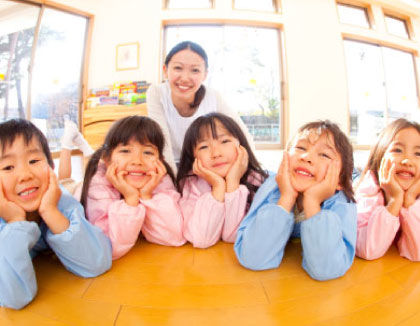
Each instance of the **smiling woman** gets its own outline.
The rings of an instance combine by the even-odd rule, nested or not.
[[[184,41],[173,47],[166,57],[163,69],[165,77],[168,81],[159,85],[153,85],[148,89],[147,98],[148,115],[162,126],[166,144],[164,152],[164,156],[174,171],[178,170],[176,165],[180,160],[180,155],[186,130],[195,119],[205,114],[213,112],[220,112],[232,117],[245,133],[250,143],[252,144],[252,140],[244,124],[237,113],[229,108],[215,91],[204,87],[203,83],[207,76],[208,62],[207,54],[201,46],[195,43],[188,41]]]

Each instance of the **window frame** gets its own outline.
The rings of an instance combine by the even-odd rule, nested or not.
[[[336,0],[336,3],[360,6],[366,8],[369,16],[372,28],[370,30],[345,24],[339,24],[342,40],[346,39],[389,47],[398,50],[409,52],[413,55],[415,62],[414,67],[419,105],[419,114],[420,112],[420,96],[419,53],[418,41],[415,40],[414,35],[412,21],[410,14],[403,14],[396,11],[382,1],[375,3],[371,0],[367,1],[361,0]],[[406,20],[408,29],[412,38],[408,39],[399,37],[388,33],[386,29],[386,24],[384,17],[386,14]],[[371,146],[353,143],[354,150],[369,150]],[[347,133],[350,134],[350,109],[348,105],[347,114],[348,128]],[[344,52],[344,41],[343,44],[343,54]]]
[[[80,16],[86,19],[86,29],[83,49],[84,47],[83,57],[81,65],[80,95],[79,108],[78,110],[79,130],[81,130],[82,120],[82,112],[85,108],[88,94],[88,65],[90,57],[94,19],[94,15],[84,11],[48,0],[22,0],[16,2],[39,7],[40,11],[34,33],[34,46],[32,48],[30,62],[28,72],[28,94],[25,112],[27,119],[31,119],[32,82],[34,62],[37,49],[36,45],[38,41],[39,33],[41,26],[41,22],[45,9],[51,9],[78,16]],[[58,158],[60,152],[55,150],[52,154],[53,158]]]
[[[374,25],[373,16],[371,12],[370,6],[359,3],[349,2],[337,1],[336,3],[337,15],[339,23],[341,24],[365,29],[370,30],[374,28]],[[368,26],[368,27],[353,24],[345,23],[340,21],[339,8],[339,6],[341,6],[359,9],[363,10]]]
[[[411,21],[410,17],[405,16],[384,10],[383,13],[384,18],[384,22],[387,34],[393,37],[397,37],[402,39],[405,40],[413,40],[414,38],[414,32]],[[404,37],[391,33],[388,29],[386,18],[389,18],[401,21],[404,23],[405,29],[407,33],[407,37]]]
[[[163,82],[163,73],[161,68],[164,63],[164,57],[166,52],[165,43],[165,30],[167,26],[177,26],[200,25],[232,25],[248,27],[265,28],[272,28],[278,30],[279,38],[279,73],[280,83],[279,87],[280,91],[279,134],[280,139],[278,143],[255,143],[255,148],[258,150],[263,150],[280,149],[284,148],[289,130],[288,129],[289,127],[285,120],[288,116],[288,103],[285,98],[289,97],[285,93],[287,90],[286,59],[284,44],[283,25],[276,24],[272,24],[265,22],[260,24],[253,22],[238,21],[229,19],[213,20],[204,20],[196,21],[189,19],[184,19],[168,20],[162,19],[161,31],[160,54],[160,66],[159,81]]]
[[[393,46],[387,43],[382,43],[378,41],[370,41],[359,39],[361,38],[345,37],[343,35],[343,51],[344,49],[344,40],[363,43],[374,46],[378,46],[381,50],[381,54],[383,57],[382,50],[384,48],[388,48],[404,52],[411,54],[413,62],[413,68],[414,78],[416,85],[416,91],[417,101],[420,107],[420,88],[419,81],[418,72],[416,64],[416,60],[417,54],[412,50],[403,49],[397,46]],[[372,145],[373,144],[360,144],[352,140],[354,150],[370,150]],[[350,137],[351,119],[351,115],[349,101],[350,103],[350,99],[348,96],[348,108],[347,112],[348,116],[348,125],[349,127],[348,134]],[[384,112],[385,124],[390,123],[388,122],[389,116],[388,105]],[[385,88],[386,94],[385,92],[386,97],[385,100],[387,104],[388,102],[388,94]],[[384,74],[386,74],[385,67],[384,65],[383,68]],[[346,75],[347,83],[348,85],[348,78]]]

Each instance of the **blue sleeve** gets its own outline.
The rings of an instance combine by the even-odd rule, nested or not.
[[[264,270],[278,267],[282,260],[285,247],[289,239],[293,229],[294,219],[293,215],[277,205],[278,200],[280,195],[274,178],[270,178],[260,187],[255,196],[249,212],[240,225],[234,247],[235,252],[239,261],[244,267],[255,270]]]
[[[307,220],[301,223],[301,239],[303,250],[303,256],[302,265],[311,277],[317,280],[327,280],[343,276],[351,266],[354,261],[357,230],[357,218],[356,205],[353,203],[348,203],[343,193],[339,192],[328,200],[323,206],[320,212]]]
[[[69,228],[60,234],[54,234],[49,230],[47,231],[46,240],[48,244],[58,257],[63,264],[70,272],[83,277],[94,277],[103,273],[111,267],[112,261],[112,252],[110,240],[99,228],[90,224],[86,219],[82,205],[69,194],[63,191],[58,207],[65,217],[69,219],[70,223]]]
[[[36,294],[37,290],[37,286],[35,274],[30,253],[30,251],[40,237],[40,229],[36,223],[24,221],[7,224],[4,220],[0,218],[0,306],[19,309],[31,302]]]

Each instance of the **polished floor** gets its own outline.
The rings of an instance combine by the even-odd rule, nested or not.
[[[239,265],[234,255],[232,244],[220,243],[208,249],[195,249],[191,245],[175,248],[153,245],[142,240],[124,257],[116,261],[109,272],[94,279],[82,279],[66,271],[55,257],[39,256],[33,261],[36,267],[39,289],[38,294],[34,301],[21,311],[0,308],[0,325],[146,325],[348,325],[420,325],[420,264],[411,262],[399,256],[394,246],[382,259],[372,261],[357,259],[346,275],[340,279],[324,282],[315,281],[309,278],[301,267],[300,241],[291,242],[287,248],[284,261],[278,269],[259,272],[249,271]]]

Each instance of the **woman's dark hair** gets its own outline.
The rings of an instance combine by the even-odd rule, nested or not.
[[[240,184],[246,185],[250,192],[250,196],[248,196],[248,202],[251,202],[254,195],[258,188],[258,187],[250,182],[250,176],[261,180],[261,185],[268,176],[268,173],[264,170],[261,167],[249,145],[244,133],[237,123],[231,118],[223,114],[214,112],[198,117],[190,126],[186,132],[181,153],[181,158],[177,176],[177,185],[180,192],[182,192],[186,177],[198,177],[195,175],[190,174],[195,159],[194,154],[194,150],[199,140],[204,133],[210,130],[214,139],[218,137],[216,130],[216,122],[220,122],[229,133],[234,137],[239,140],[239,142],[246,150],[248,154],[248,166],[247,170],[240,180]]]
[[[342,164],[339,179],[339,184],[347,198],[351,202],[355,202],[352,184],[352,175],[354,166],[353,155],[353,148],[348,138],[340,129],[338,125],[328,120],[317,121],[308,123],[299,128],[297,134],[288,145],[289,150],[293,140],[297,136],[311,130],[316,130],[319,135],[326,133],[332,136],[334,143],[335,150],[340,154]]]
[[[87,196],[90,183],[92,178],[96,173],[98,164],[100,159],[110,160],[113,150],[120,144],[126,145],[132,140],[137,141],[142,144],[150,143],[157,147],[159,154],[159,158],[164,164],[168,174],[175,184],[175,179],[173,171],[163,157],[163,150],[165,143],[164,137],[161,129],[155,121],[148,117],[135,115],[123,118],[115,122],[108,131],[103,144],[92,156],[89,161],[86,168],[82,191],[81,200],[82,205],[87,209]]]
[[[403,118],[400,118],[387,125],[380,133],[376,143],[370,152],[367,164],[362,173],[358,185],[360,184],[366,174],[370,171],[374,173],[377,183],[379,179],[378,174],[382,159],[387,149],[397,134],[399,132],[404,129],[413,128],[420,134],[420,124]]]
[[[205,51],[199,44],[189,41],[183,41],[174,46],[167,55],[164,63],[167,68],[173,56],[177,53],[183,50],[188,49],[194,52],[200,56],[204,61],[206,69],[207,71],[208,67],[208,59],[207,55]],[[195,95],[193,103],[189,105],[193,109],[197,108],[200,104],[204,97],[206,91],[204,85],[201,85],[197,91]]]
[[[0,123],[0,140],[2,151],[3,152],[7,147],[12,145],[17,137],[22,136],[27,146],[32,140],[34,136],[39,143],[50,167],[54,169],[54,164],[48,144],[48,142],[44,134],[33,123],[28,120],[24,119],[12,119],[7,121]]]

